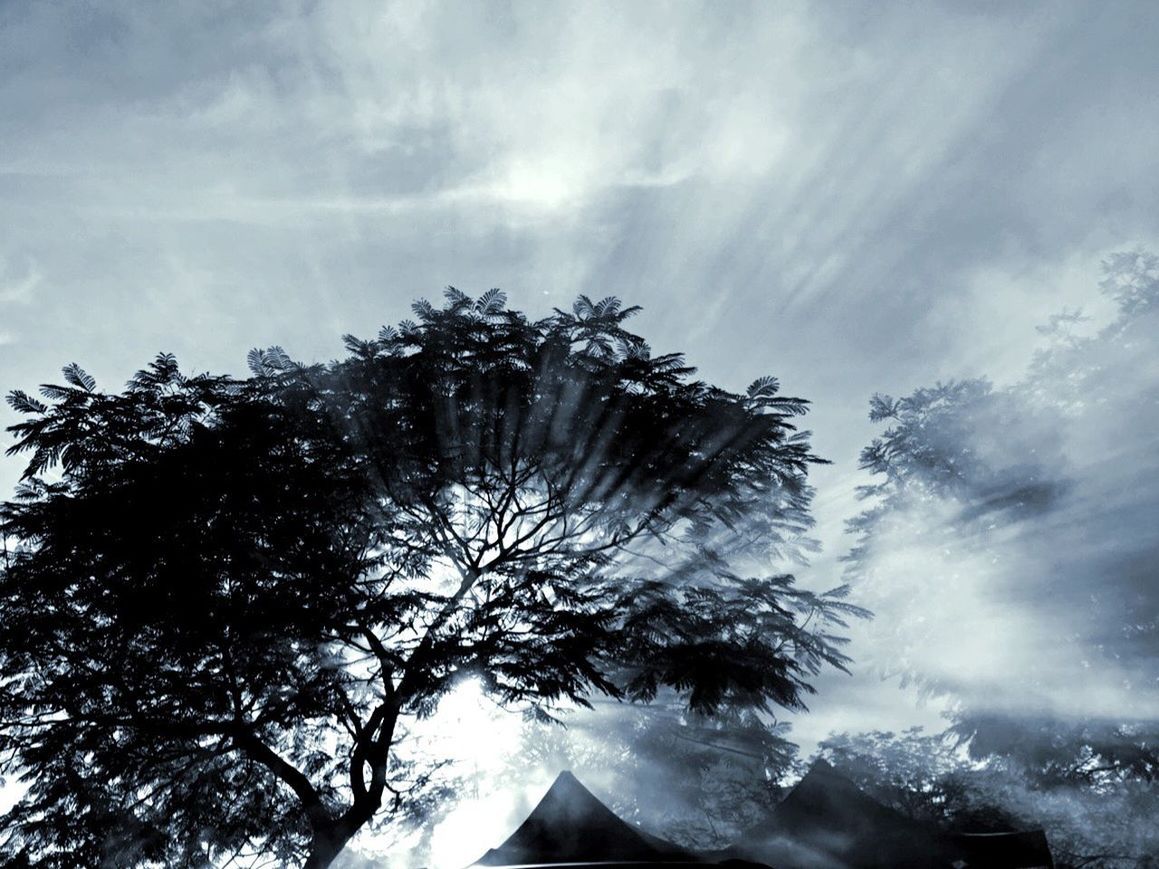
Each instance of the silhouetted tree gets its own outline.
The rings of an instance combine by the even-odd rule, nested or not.
[[[546,717],[557,702],[584,704],[591,694],[645,701],[670,688],[698,715],[729,708],[799,707],[820,667],[846,663],[833,628],[858,610],[842,601],[843,589],[819,596],[794,589],[791,577],[750,575],[733,568],[792,550],[809,523],[809,441],[791,425],[808,403],[779,395],[775,379],[760,378],[742,396],[696,381],[679,355],[656,356],[622,324],[636,309],[580,297],[574,308],[535,322],[507,308],[499,290],[474,300],[451,288],[444,308],[416,302],[416,318],[366,341],[347,337],[348,358],[326,365],[298,366],[278,348],[250,353],[251,378],[185,376],[171,356],[161,355],[120,393],[105,393],[75,364],[38,398],[14,391],[9,402],[29,418],[11,428],[30,461],[17,498],[3,507],[3,535],[14,543],[0,580],[0,770],[23,777],[29,793],[4,819],[4,850],[13,865],[210,865],[240,854],[265,854],[285,864],[325,867],[376,814],[405,818],[436,799],[431,771],[406,762],[408,729],[460,680],[473,675],[496,699]]]

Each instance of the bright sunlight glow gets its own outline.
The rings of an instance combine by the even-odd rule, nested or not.
[[[505,709],[486,696],[479,680],[472,678],[463,681],[441,701],[435,714],[415,726],[415,739],[421,741],[423,754],[452,764],[447,774],[462,776],[467,784],[455,807],[431,832],[431,851],[426,865],[436,869],[461,869],[479,858],[487,850],[501,843],[510,833],[520,818],[515,817],[521,807],[520,795],[505,784],[501,775],[519,751],[523,722],[520,712]]]

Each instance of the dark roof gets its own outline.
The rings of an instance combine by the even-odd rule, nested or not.
[[[766,862],[783,869],[887,869],[945,867],[985,867],[989,869],[1034,869],[1054,866],[1043,831],[990,834],[946,834],[933,825],[913,820],[869,796],[825,761],[819,760],[762,823],[747,833],[728,853]]]
[[[502,845],[487,852],[475,866],[559,866],[563,864],[600,864],[600,869],[633,869],[723,862],[739,869],[879,869],[1054,869],[1049,848],[1043,831],[984,834],[946,834],[930,824],[918,822],[877,801],[824,761],[818,761],[762,824],[749,831],[737,844],[720,852],[694,852],[651,835],[619,818],[569,772],[561,773],[531,814]]]
[[[864,793],[849,779],[839,773],[826,761],[819,760],[781,802],[775,807],[768,825],[780,830],[808,830],[823,822],[849,831],[878,833],[895,829],[904,829],[908,831],[917,825],[905,816]]]
[[[699,862],[699,855],[644,832],[620,819],[586,788],[569,772],[562,772],[541,801],[517,830],[500,846],[487,852],[476,865],[489,866],[578,862]]]
[[[950,838],[966,867],[986,867],[990,869],[1053,869],[1054,865],[1051,852],[1045,834],[1041,829],[1031,831],[990,833],[953,833]]]
[[[779,867],[807,867],[819,869],[879,869],[909,867],[949,866],[951,862],[936,828],[913,820],[872,798],[823,760],[819,760],[762,823],[747,833],[733,849],[737,855],[765,861]]]

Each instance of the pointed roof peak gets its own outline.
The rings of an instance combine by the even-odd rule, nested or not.
[[[811,764],[809,768],[799,781],[798,785],[806,783],[810,785],[817,783],[823,783],[830,785],[838,782],[854,784],[829,762],[822,758],[818,758]]]
[[[840,793],[866,800],[872,799],[867,795],[848,777],[823,758],[817,758],[790,793],[798,795],[823,793],[830,794]]]
[[[836,771],[832,764],[823,758],[817,758],[811,765],[809,772],[835,773]]]
[[[502,845],[490,851],[479,861],[480,866],[545,862],[645,861],[688,856],[688,852],[650,835],[619,818],[569,771],[562,771],[541,800],[520,826]]]
[[[559,773],[543,797],[543,802],[549,802],[563,800],[583,806],[590,810],[594,804],[604,811],[608,811],[601,801],[568,769]]]

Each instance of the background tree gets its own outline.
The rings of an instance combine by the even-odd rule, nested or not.
[[[978,829],[978,822],[972,818],[964,823],[958,812],[954,776],[968,768],[964,758],[952,740],[942,735],[928,735],[919,726],[899,732],[877,731],[856,734],[842,733],[833,734],[818,744],[818,755],[876,799],[915,820],[931,821],[948,827]],[[1003,817],[984,824],[988,831],[1010,829]]]
[[[1044,788],[1032,765],[1011,765],[999,759],[970,760],[950,734],[925,734],[918,728],[898,733],[876,731],[858,734],[839,733],[819,743],[819,753],[866,792],[909,817],[932,822],[950,831],[995,832],[1045,828],[1059,867],[1105,867],[1109,869],[1143,869],[1156,865],[1155,855],[1159,852],[1159,833],[1152,821],[1159,799],[1156,783],[1143,777]]]
[[[1001,387],[979,379],[936,384],[905,397],[873,396],[869,415],[885,429],[862,453],[862,465],[875,479],[859,492],[867,505],[849,524],[858,541],[849,555],[848,576],[875,610],[893,615],[876,623],[894,660],[882,666],[953,702],[953,734],[983,769],[972,779],[994,804],[1026,821],[1036,816],[1057,826],[1068,863],[1133,866],[1151,846],[1141,830],[1124,831],[1124,822],[1157,810],[1153,782],[1159,770],[1159,712],[1154,693],[1154,661],[1159,648],[1159,596],[1152,569],[1159,555],[1158,513],[1159,425],[1159,259],[1145,252],[1115,254],[1106,261],[1101,289],[1117,312],[1099,329],[1080,311],[1064,311],[1039,330],[1046,338],[1022,379]],[[1018,626],[984,640],[996,653],[977,645],[977,637],[1009,623]],[[1115,823],[1100,813],[1112,805],[1122,812]],[[978,611],[986,615],[985,626],[964,621]]]
[[[171,356],[161,356],[118,393],[105,393],[75,364],[38,399],[15,391],[9,401],[29,418],[11,428],[30,461],[18,497],[3,506],[3,534],[16,541],[0,579],[0,769],[29,783],[28,795],[4,818],[4,852],[12,865],[211,865],[239,855],[267,855],[284,864],[325,867],[375,815],[412,818],[438,799],[436,771],[407,760],[406,746],[418,724],[460,680],[473,676],[497,700],[547,718],[557,703],[584,705],[591,694],[645,702],[670,689],[692,713],[802,705],[812,674],[846,662],[834,630],[860,611],[843,602],[843,588],[818,596],[797,591],[788,575],[744,573],[742,568],[793,552],[809,522],[808,466],[818,461],[792,423],[807,402],[780,396],[776,380],[763,377],[741,396],[694,380],[679,355],[656,356],[622,324],[635,311],[610,298],[536,321],[508,309],[496,289],[476,301],[451,288],[443,308],[416,302],[416,318],[367,341],[347,337],[348,358],[325,365],[298,366],[278,348],[250,353],[251,379],[182,375]]]

